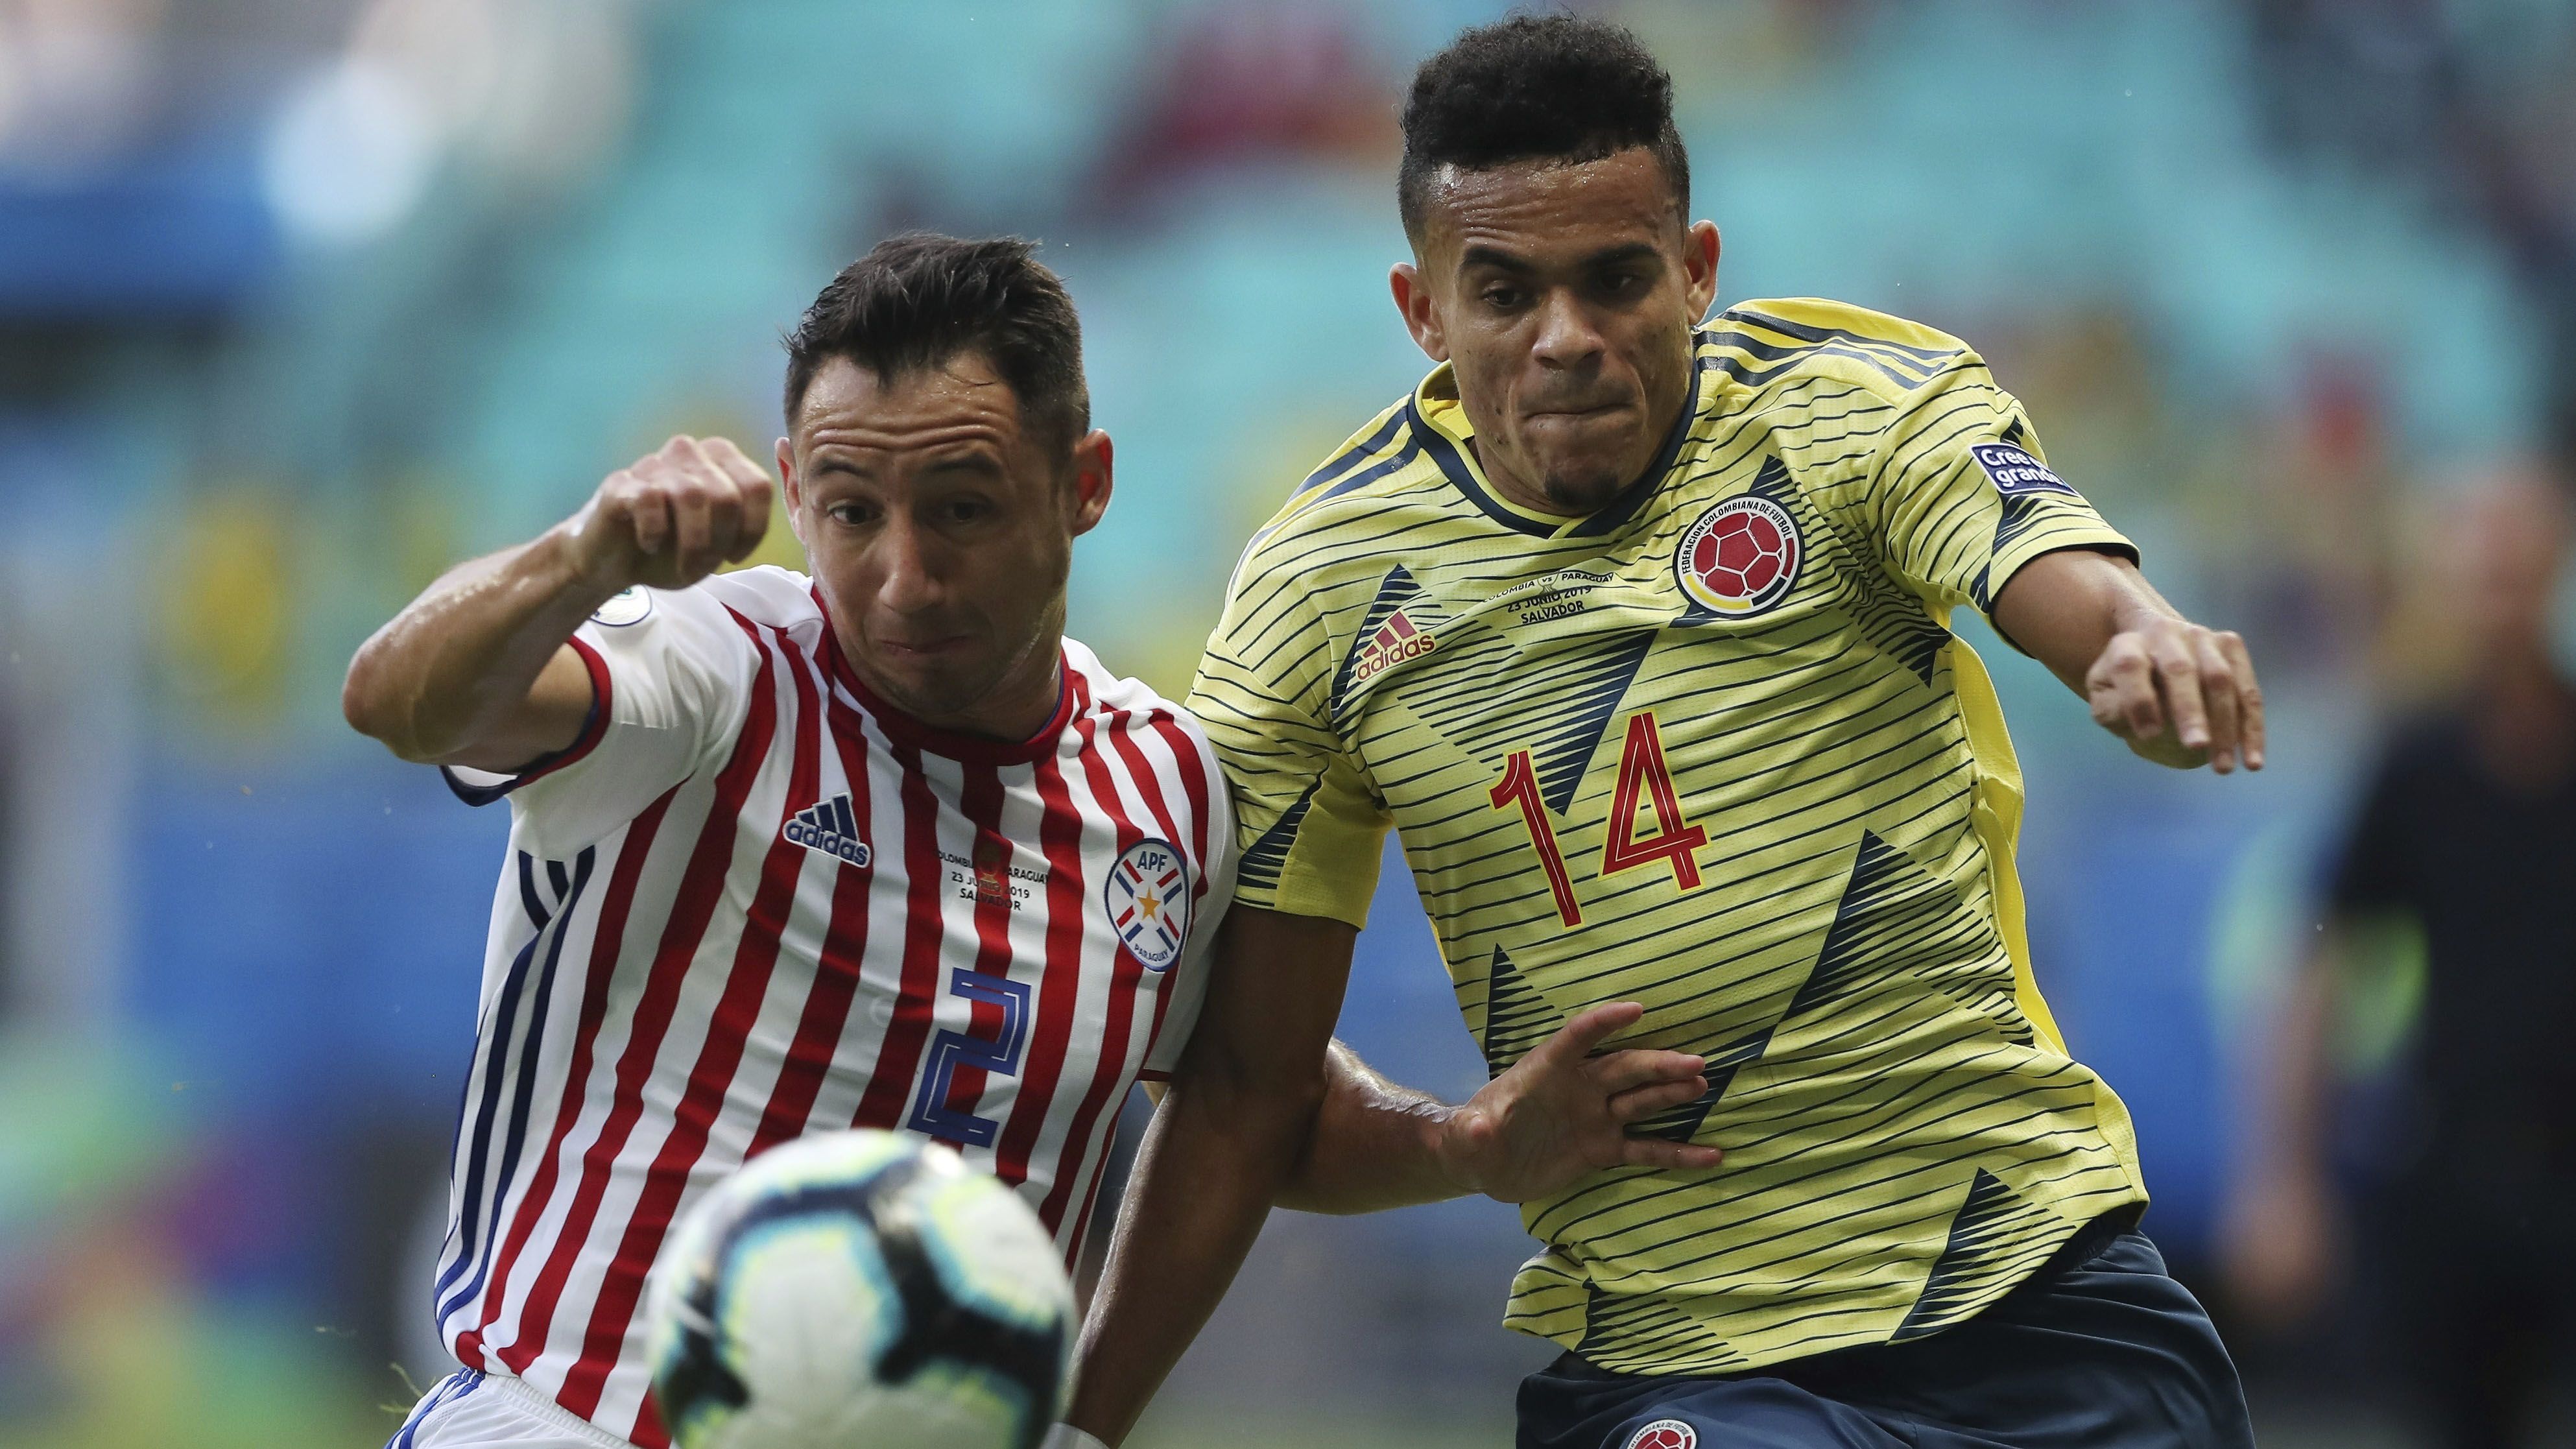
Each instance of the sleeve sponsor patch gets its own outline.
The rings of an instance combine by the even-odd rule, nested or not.
[[[641,586],[631,586],[614,595],[590,616],[591,622],[607,627],[626,627],[640,622],[652,612],[652,600],[649,592]]]
[[[2032,455],[2019,447],[2004,442],[1973,445],[1968,451],[2001,494],[2015,496],[2047,492],[2079,497],[2078,492]]]

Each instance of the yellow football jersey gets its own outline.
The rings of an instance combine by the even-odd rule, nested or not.
[[[2096,1074],[2068,1057],[2031,977],[2012,853],[2021,802],[2018,769],[1982,663],[1945,625],[1954,604],[1985,606],[2027,560],[2068,546],[2134,552],[2045,462],[2019,406],[1958,340],[1903,320],[1820,300],[1770,300],[1735,307],[1700,330],[1693,403],[1645,480],[1597,514],[1565,519],[1518,509],[1485,484],[1447,367],[1345,444],[1252,540],[1191,698],[1233,780],[1243,837],[1238,899],[1265,908],[1364,923],[1386,827],[1396,827],[1470,1028],[1498,1073],[1584,1007],[1633,998],[1649,1010],[1623,1042],[1707,1054],[1707,1095],[1640,1128],[1727,1151],[1713,1175],[1610,1169],[1523,1210],[1544,1250],[1517,1275],[1507,1321],[1619,1372],[1710,1373],[1937,1332],[1993,1302],[2092,1217],[2145,1198],[2126,1110]]]

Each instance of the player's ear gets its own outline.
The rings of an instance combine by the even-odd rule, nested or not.
[[[1395,303],[1417,345],[1436,362],[1447,362],[1449,358],[1444,326],[1432,299],[1431,290],[1419,269],[1412,264],[1399,262],[1391,268],[1389,282]]]
[[[1075,442],[1069,465],[1070,485],[1065,491],[1068,513],[1068,532],[1076,537],[1096,526],[1108,508],[1113,490],[1113,448],[1109,434],[1096,428]]]
[[[794,465],[794,457],[790,439],[781,436],[775,443],[775,457],[781,482],[787,522],[801,545],[803,541],[801,529],[801,480]]]
[[[1712,221],[1703,220],[1689,225],[1684,236],[1684,260],[1688,303],[1691,320],[1695,323],[1705,318],[1715,299],[1721,241],[1719,230]]]

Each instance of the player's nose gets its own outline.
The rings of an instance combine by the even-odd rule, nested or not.
[[[947,593],[936,553],[936,541],[905,517],[890,517],[875,543],[879,573],[875,591],[879,605],[897,614],[916,614],[941,606]]]
[[[1579,299],[1568,289],[1553,289],[1541,300],[1538,329],[1532,344],[1533,358],[1550,369],[1573,369],[1596,362],[1606,350],[1606,341]]]

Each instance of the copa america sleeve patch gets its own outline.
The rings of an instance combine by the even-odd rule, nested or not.
[[[607,627],[628,627],[640,622],[652,612],[652,600],[649,592],[641,586],[630,586],[605,601],[590,617],[590,622]]]
[[[1974,444],[1968,451],[1999,492],[2008,497],[2050,492],[2079,497],[2078,492],[2027,451],[2007,443]]]

